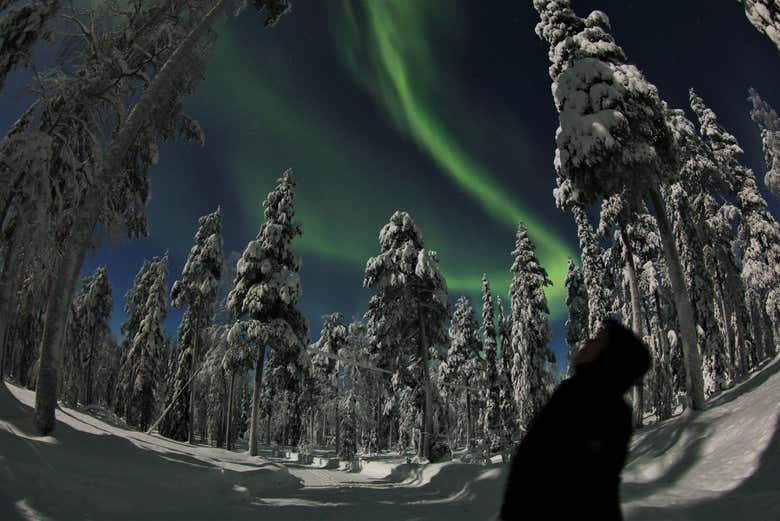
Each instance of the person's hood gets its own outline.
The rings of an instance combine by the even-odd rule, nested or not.
[[[646,345],[630,330],[611,318],[604,322],[602,329],[595,339],[589,342],[575,357],[575,374],[598,373],[598,377],[606,383],[612,383],[623,392],[627,391],[635,382],[647,372],[651,365],[650,353]]]

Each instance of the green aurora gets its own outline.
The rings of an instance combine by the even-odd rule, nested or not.
[[[386,115],[388,127],[401,140],[411,140],[431,164],[422,165],[393,151],[335,108],[311,81],[311,74],[290,65],[295,59],[280,39],[262,36],[262,53],[242,45],[241,30],[221,25],[205,79],[190,104],[199,118],[209,120],[208,135],[222,136],[227,175],[242,215],[247,240],[256,233],[262,218],[260,203],[282,170],[293,166],[299,184],[295,206],[306,231],[295,247],[305,258],[317,254],[362,268],[368,258],[378,253],[378,231],[395,209],[409,211],[425,237],[427,247],[438,251],[451,295],[466,294],[478,302],[482,273],[487,272],[494,290],[506,296],[511,278],[510,266],[516,225],[524,221],[554,284],[547,293],[553,318],[560,318],[564,312],[566,258],[574,255],[565,242],[537,220],[516,196],[499,184],[488,168],[457,138],[467,130],[442,118],[431,105],[436,88],[451,81],[439,73],[428,38],[434,16],[445,16],[455,22],[459,14],[435,12],[426,2],[343,2],[329,10],[327,18],[333,50],[356,86]],[[410,190],[422,176],[457,188],[473,208],[468,214],[446,206],[450,199],[427,190]],[[480,212],[504,240],[485,237],[476,244],[461,240],[453,230],[471,226],[462,216]],[[240,113],[240,130],[225,119]],[[468,99],[458,99],[456,105],[468,106]],[[271,149],[276,153],[263,157],[261,150]]]

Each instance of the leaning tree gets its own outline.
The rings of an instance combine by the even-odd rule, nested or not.
[[[555,197],[559,206],[588,205],[615,195],[626,197],[627,208],[638,208],[643,200],[648,199],[654,207],[666,255],[682,335],[690,404],[692,409],[701,410],[704,405],[703,381],[691,303],[684,281],[678,253],[659,187],[670,184],[680,175],[677,144],[665,118],[665,110],[656,88],[648,82],[636,67],[628,63],[625,55],[610,33],[609,19],[603,12],[595,11],[583,20],[570,9],[570,0],[534,0],[534,5],[541,18],[535,33],[550,44],[552,90],[559,119],[555,165],[558,176]]]

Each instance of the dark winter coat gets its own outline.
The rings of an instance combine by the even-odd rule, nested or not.
[[[622,520],[619,494],[620,474],[625,462],[632,429],[632,412],[624,397],[625,392],[646,372],[650,364],[649,352],[642,342],[627,329],[609,320],[599,336],[588,343],[576,358],[574,375],[561,383],[549,401],[532,424],[513,457],[500,516],[503,521],[559,520]]]

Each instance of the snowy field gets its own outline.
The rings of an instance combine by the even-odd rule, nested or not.
[[[0,390],[0,519],[188,519],[321,520],[336,519],[407,520],[449,520],[490,519],[498,509],[504,481],[503,465],[481,466],[452,462],[421,467],[387,462],[370,462],[359,474],[309,467],[177,442],[115,427],[87,415],[65,408],[56,412],[60,423],[53,437],[37,437],[31,434],[32,392],[10,386],[11,394]],[[776,359],[741,385],[712,399],[706,411],[698,416],[682,415],[637,434],[624,477],[623,504],[627,520],[780,520],[780,360]]]

